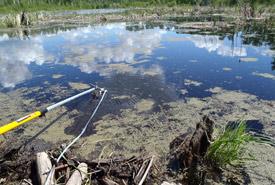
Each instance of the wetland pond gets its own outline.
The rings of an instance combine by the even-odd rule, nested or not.
[[[18,29],[0,33],[0,114],[1,126],[36,110],[46,107],[89,88],[96,83],[101,87],[105,87],[108,91],[107,96],[91,124],[84,135],[78,142],[75,147],[79,147],[78,155],[83,158],[96,158],[103,155],[109,156],[112,152],[116,155],[120,154],[127,157],[137,153],[142,147],[160,158],[164,158],[174,137],[193,130],[203,115],[208,114],[219,126],[243,117],[248,120],[253,120],[262,125],[260,131],[274,138],[275,112],[275,63],[274,59],[275,53],[274,31],[265,28],[245,26],[241,28],[230,27],[221,29],[213,29],[192,26],[183,22],[171,21],[125,22],[119,22],[99,24],[83,24],[73,23],[63,24],[51,23],[29,29]],[[98,101],[91,99],[91,95],[86,95],[48,113],[45,117],[33,120],[0,137],[1,147],[14,147],[27,143],[32,144],[36,150],[45,150],[63,143],[68,143],[81,132]],[[272,162],[270,167],[274,172],[274,162]]]

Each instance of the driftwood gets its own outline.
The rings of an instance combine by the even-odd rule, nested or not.
[[[85,180],[86,176],[87,178],[87,173],[88,167],[86,163],[80,163],[78,166],[78,170],[75,171],[70,178],[66,184],[67,185],[81,185],[83,180]]]
[[[39,182],[42,185],[44,185],[47,179],[47,177],[52,167],[51,161],[50,160],[48,156],[45,152],[41,152],[36,154],[37,158],[36,160],[37,170]]]

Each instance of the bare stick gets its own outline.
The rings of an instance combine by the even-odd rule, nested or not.
[[[138,185],[142,185],[146,178],[148,174],[153,162],[154,157],[153,155],[148,166],[144,174],[144,175]]]
[[[145,161],[143,161],[142,165],[139,170],[135,178],[134,177],[134,182],[137,184],[140,180],[142,176],[142,175],[144,172],[146,168],[146,165],[145,165],[147,161],[146,159]]]
[[[33,185],[31,182],[25,179],[24,178],[24,182],[28,183],[29,185]]]
[[[55,167],[55,170],[57,170],[70,166],[68,164],[65,164],[61,165],[57,167]]]

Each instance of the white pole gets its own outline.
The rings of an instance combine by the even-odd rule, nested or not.
[[[95,90],[95,88],[92,88],[76,95],[66,99],[62,101],[50,106],[46,108],[47,110],[48,111],[49,111],[68,102],[73,100],[79,97],[91,92]]]

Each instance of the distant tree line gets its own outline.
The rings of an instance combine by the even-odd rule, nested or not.
[[[242,6],[246,4],[253,6],[262,4],[267,5],[275,5],[275,0],[0,0],[0,5],[13,5],[42,4],[46,4],[64,6],[80,7],[87,8],[114,8],[123,7],[140,6],[165,5],[196,5],[205,6],[209,5],[220,6],[233,6],[238,5]]]

